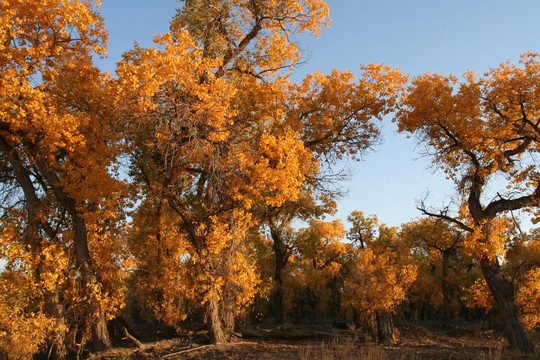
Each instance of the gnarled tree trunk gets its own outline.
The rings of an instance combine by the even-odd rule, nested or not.
[[[218,296],[213,288],[212,288],[207,305],[207,309],[206,320],[209,332],[209,335],[212,342],[218,344],[226,342],[226,337],[223,328],[219,312],[219,305]]]
[[[504,278],[499,264],[496,258],[490,259],[485,258],[481,259],[481,268],[482,272],[491,292],[495,299],[500,313],[501,319],[506,336],[509,341],[512,348],[516,348],[525,353],[534,353],[534,345],[529,336],[524,326],[518,309],[515,303],[513,286],[509,281]]]
[[[377,337],[379,343],[395,343],[396,339],[396,335],[395,330],[393,323],[392,314],[387,312],[386,312],[376,314],[377,330]]]

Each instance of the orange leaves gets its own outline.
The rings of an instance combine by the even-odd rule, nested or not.
[[[302,134],[302,139],[308,148],[321,156],[328,156],[339,159],[348,155],[355,156],[364,152],[377,141],[379,133],[373,119],[380,119],[393,109],[397,94],[407,79],[397,70],[393,70],[386,66],[370,64],[372,65],[362,66],[363,74],[355,83],[353,73],[334,70],[331,75],[323,75],[318,72],[307,76],[301,85],[291,85],[291,93],[290,108],[287,118],[292,127]]]
[[[537,117],[539,102],[533,94],[537,94],[535,78],[540,75],[540,66],[533,55],[522,59],[522,68],[508,64],[503,64],[498,68],[492,69],[480,78],[469,72],[461,83],[453,76],[445,76],[426,74],[414,79],[406,95],[402,100],[402,105],[395,119],[398,123],[400,130],[417,134],[426,145],[434,150],[436,161],[442,164],[446,172],[452,177],[464,171],[476,171],[483,179],[497,172],[508,173],[518,164],[514,162],[534,147],[524,138],[536,136],[536,127],[527,120]],[[519,172],[511,175],[519,177]]]
[[[528,271],[524,274],[519,288],[516,295],[516,302],[521,306],[521,310],[525,324],[530,329],[534,329],[540,322],[540,267],[536,267]]]
[[[359,242],[353,262],[350,276],[346,280],[345,286],[347,300],[351,306],[366,316],[377,313],[392,313],[398,305],[407,299],[409,289],[418,275],[417,267],[410,255],[410,248],[399,235],[396,228],[389,228],[383,224],[378,226],[376,217],[365,217],[362,212],[356,211],[349,216],[349,220],[353,223],[351,238]]]
[[[471,72],[465,74],[460,82],[456,77],[425,74],[414,79],[402,99],[402,104],[395,118],[400,130],[417,135],[425,150],[456,184],[458,190],[461,195],[459,216],[454,219],[471,233],[465,243],[466,247],[477,256],[484,258],[503,255],[507,239],[505,232],[509,225],[506,218],[508,212],[520,209],[536,211],[538,200],[537,188],[539,176],[533,165],[537,154],[540,130],[536,121],[540,112],[538,81],[540,77],[540,66],[536,55],[524,54],[520,66],[505,63],[479,77]]]
[[[120,62],[117,71],[121,96],[130,100],[131,110],[137,114],[146,112],[155,109],[155,96],[159,94],[167,96],[172,103],[183,99],[176,99],[179,91],[198,100],[193,105],[193,111],[207,117],[209,122],[218,125],[222,115],[228,111],[228,100],[234,93],[234,89],[223,80],[215,79],[212,73],[218,63],[214,60],[202,56],[202,50],[193,40],[187,31],[179,31],[174,37],[170,34],[164,34],[155,38],[155,42],[158,48],[141,49],[137,48],[126,55],[124,61]]]
[[[41,292],[39,287],[32,280],[29,274],[23,274],[4,270],[0,276],[0,350],[5,357],[9,358],[18,359],[31,358],[44,344],[53,326],[53,320],[46,316],[39,303]]]
[[[295,245],[300,253],[307,266],[324,273],[324,277],[329,279],[338,275],[341,266],[340,259],[346,252],[347,248],[343,241],[345,234],[345,229],[342,223],[338,220],[328,222],[316,220],[311,220],[308,228],[300,230],[296,240]]]
[[[277,134],[269,132],[263,132],[256,143],[256,149],[243,153],[239,152],[239,165],[246,169],[247,181],[247,198],[243,196],[244,191],[241,187],[238,194],[248,206],[254,202],[263,202],[268,206],[280,206],[287,201],[294,201],[299,198],[301,189],[307,174],[314,174],[317,170],[317,164],[313,161],[311,153],[305,149],[303,143],[298,140],[298,136],[295,132],[288,130]]]
[[[171,24],[172,30],[187,29],[204,49],[204,56],[219,60],[221,64],[217,72],[221,77],[228,70],[235,69],[249,72],[253,71],[263,73],[265,77],[275,75],[281,67],[296,63],[299,59],[300,55],[297,44],[290,40],[292,33],[308,32],[318,34],[322,25],[328,24],[328,6],[323,0],[265,1],[240,1],[210,0],[208,1],[188,1],[178,12]]]

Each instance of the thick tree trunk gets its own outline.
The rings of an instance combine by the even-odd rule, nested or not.
[[[51,344],[50,355],[49,359],[61,359],[65,358],[67,354],[66,339],[66,330],[63,305],[60,301],[57,289],[53,291],[45,291],[45,301],[47,312],[53,317],[55,324],[54,326],[53,337]]]
[[[230,334],[234,333],[235,329],[235,313],[234,294],[228,289],[226,284],[225,287],[226,287],[225,292],[221,302],[221,314],[223,321],[224,330],[226,334]]]
[[[283,296],[282,279],[274,277],[275,283],[275,289],[273,294],[274,312],[274,322],[276,325],[283,324],[285,319],[283,305]]]
[[[395,343],[396,339],[396,336],[392,318],[392,314],[386,312],[382,313],[376,313],[377,331],[377,337],[379,343]]]
[[[92,338],[93,339],[92,346],[93,351],[99,351],[104,350],[111,346],[110,336],[108,331],[106,318],[100,303],[98,293],[96,288],[97,282],[93,269],[88,248],[86,223],[73,208],[71,212],[68,210],[72,217],[75,233],[75,249],[80,266],[82,284],[88,297],[88,308],[90,315]]]
[[[219,305],[217,297],[215,290],[211,290],[210,297],[207,304],[207,309],[206,320],[209,332],[209,335],[212,342],[218,344],[226,342],[225,332],[223,331],[223,327],[221,321],[219,311]]]
[[[92,340],[93,338],[92,347],[93,351],[99,351],[104,350],[111,347],[111,343],[105,315],[97,305],[92,304],[91,308],[94,315],[92,321],[91,327],[92,333]]]
[[[485,258],[481,260],[481,266],[482,272],[491,292],[495,299],[499,310],[504,330],[511,347],[519,350],[525,353],[534,353],[534,345],[529,336],[524,326],[519,312],[514,300],[514,294],[512,284],[504,278],[499,264],[496,258],[490,259]]]

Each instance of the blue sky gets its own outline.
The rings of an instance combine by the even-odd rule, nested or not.
[[[326,74],[334,68],[359,72],[359,64],[381,63],[400,68],[404,73],[415,76],[428,71],[435,73],[460,75],[470,69],[482,73],[508,60],[517,62],[521,54],[527,51],[540,52],[540,0],[526,0],[505,1],[499,0],[370,0],[330,0],[329,4],[332,18],[332,27],[324,30],[319,39],[302,37],[300,42],[309,63],[298,68],[294,79],[299,81],[304,75],[317,69]],[[429,191],[428,203],[436,205],[449,200],[453,194],[452,183],[445,180],[443,175],[430,168],[429,160],[420,157],[415,141],[397,133],[395,126],[388,117],[381,124],[384,142],[375,152],[367,154],[362,162],[349,164],[353,169],[354,177],[343,185],[350,193],[340,203],[337,217],[344,219],[354,210],[361,210],[369,214],[376,214],[381,222],[396,226],[420,215],[416,208],[416,200],[421,199]],[[169,21],[180,4],[174,0],[104,0],[100,10],[109,32],[109,57],[96,63],[104,70],[113,72],[123,52],[132,48],[134,40],[143,46],[151,45],[152,33],[167,32]]]

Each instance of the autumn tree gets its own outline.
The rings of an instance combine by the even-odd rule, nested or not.
[[[113,106],[109,79],[92,65],[92,54],[104,54],[106,35],[102,22],[95,10],[93,1],[59,1],[5,1],[0,4],[0,148],[3,170],[10,174],[8,181],[18,189],[17,195],[22,201],[20,231],[3,235],[2,242],[9,250],[16,241],[30,249],[30,256],[25,259],[36,283],[43,293],[46,315],[53,319],[54,356],[63,357],[66,353],[66,330],[73,330],[65,320],[64,306],[61,295],[64,269],[76,269],[69,274],[81,282],[78,297],[85,300],[79,305],[86,315],[92,334],[93,348],[97,350],[107,347],[110,343],[105,320],[115,312],[121,302],[118,285],[118,265],[121,257],[112,258],[112,253],[119,250],[122,218],[120,201],[121,183],[114,179],[112,172],[119,152],[111,115]]]
[[[262,218],[270,228],[272,236],[276,262],[275,267],[276,288],[274,302],[276,313],[275,321],[280,324],[284,321],[281,300],[282,267],[286,262],[286,248],[281,240],[280,226],[288,224],[294,219],[306,220],[311,217],[315,218],[334,211],[336,198],[342,195],[335,188],[337,181],[345,179],[346,175],[337,169],[339,161],[346,157],[360,160],[364,154],[380,141],[379,132],[376,122],[392,109],[397,91],[405,80],[399,72],[380,65],[362,66],[362,73],[357,80],[351,72],[341,72],[335,69],[329,76],[316,72],[305,77],[301,84],[290,84],[290,93],[283,107],[287,110],[285,122],[298,132],[306,149],[312,153],[318,167],[306,174],[302,194],[298,201],[285,203],[282,207],[263,208]]]
[[[452,271],[452,265],[455,264],[458,258],[458,251],[462,248],[462,244],[464,240],[464,235],[462,230],[440,220],[426,218],[428,219],[421,219],[402,225],[402,237],[410,244],[411,248],[416,248],[426,253],[430,260],[430,262],[436,269],[440,269],[440,286],[443,302],[443,318],[446,326],[449,326],[452,315],[451,302],[454,296],[455,288],[456,284],[452,284],[452,276],[451,271],[456,272],[455,267]]]
[[[369,243],[376,237],[377,231],[378,220],[375,215],[367,216],[361,211],[355,210],[347,217],[347,221],[351,224],[349,231],[347,233],[347,239],[357,247],[363,250],[368,242]]]
[[[483,275],[496,301],[506,335],[511,346],[525,352],[534,352],[534,346],[523,325],[522,319],[515,302],[515,292],[511,282],[502,272],[499,259],[505,255],[507,241],[506,231],[511,211],[526,210],[536,217],[540,200],[540,189],[539,176],[534,163],[537,157],[540,130],[537,116],[540,99],[536,95],[538,90],[540,67],[537,56],[533,54],[524,54],[519,66],[506,63],[489,71],[482,77],[468,72],[461,83],[455,76],[441,76],[428,73],[415,78],[402,100],[401,108],[395,118],[400,130],[415,134],[433,160],[456,184],[459,200],[457,212],[452,213],[449,208],[438,211],[422,207],[424,213],[453,223],[468,233],[463,245],[479,259]]]
[[[323,309],[329,309],[327,315],[337,316],[340,310],[342,289],[339,285],[342,279],[340,272],[343,258],[348,249],[347,245],[343,241],[345,237],[345,229],[340,220],[331,221],[311,220],[308,227],[299,229],[293,241],[296,256],[295,263],[296,271],[295,275],[296,289],[295,299],[292,299],[298,309],[300,316],[304,309],[309,309],[310,322],[313,322],[317,313],[322,315],[327,311]]]
[[[251,220],[245,211],[257,206],[279,207],[286,202],[298,200],[308,177],[316,175],[319,168],[319,155],[332,146],[334,154],[355,153],[371,141],[371,118],[381,115],[388,110],[387,93],[393,93],[402,80],[399,73],[382,66],[366,66],[366,80],[355,84],[351,73],[335,71],[331,76],[311,75],[300,85],[292,85],[288,79],[290,71],[301,55],[293,36],[303,31],[318,35],[321,25],[328,23],[328,8],[325,2],[318,0],[269,3],[262,1],[186,1],[171,23],[172,32],[157,39],[158,48],[132,50],[117,70],[125,96],[133,106],[126,110],[132,114],[131,128],[135,135],[134,142],[158,171],[168,203],[181,219],[195,253],[206,259],[209,248],[206,239],[211,231],[222,232],[218,224],[228,229],[245,228]],[[206,303],[214,309],[213,303],[223,300],[219,286],[208,291]],[[215,312],[214,320],[209,320],[215,341],[224,340]],[[231,250],[223,241],[217,241],[218,248],[209,252],[215,255]],[[356,145],[347,147],[346,142]]]
[[[199,267],[203,301],[207,307],[207,319],[212,337],[216,342],[225,341],[225,331],[232,331],[235,301],[244,301],[252,296],[253,270],[240,250],[245,232],[252,222],[246,210],[259,203],[275,206],[298,196],[305,175],[314,164],[294,130],[284,124],[284,111],[280,108],[287,84],[284,77],[270,78],[281,68],[297,61],[299,54],[295,43],[290,42],[288,35],[306,30],[316,33],[327,17],[327,6],[319,1],[285,2],[270,7],[266,2],[187,1],[172,22],[172,32],[156,39],[159,48],[132,50],[118,69],[120,83],[130,107],[133,143],[156,171],[149,181],[150,185],[160,184],[161,196],[177,215],[190,246],[190,260]]]
[[[374,217],[366,217],[361,211],[355,211],[349,218],[356,224],[372,224],[372,228],[368,230],[372,239],[363,238],[365,242],[356,245],[357,256],[345,283],[346,295],[348,304],[359,313],[363,321],[374,333],[379,342],[394,342],[397,338],[394,328],[392,317],[401,303],[407,299],[407,294],[417,275],[417,269],[409,253],[410,247],[399,237],[398,228],[389,227],[384,224],[378,224]],[[366,231],[366,227],[362,227],[362,232]]]

